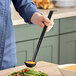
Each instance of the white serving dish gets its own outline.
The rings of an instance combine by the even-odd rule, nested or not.
[[[72,7],[76,5],[75,1],[76,2],[75,0],[54,0],[56,1],[55,6],[58,7]]]
[[[76,64],[64,64],[62,65],[58,65],[58,69],[59,69],[63,76],[76,76],[76,71],[65,70],[61,68],[68,66],[75,65],[76,65]]]

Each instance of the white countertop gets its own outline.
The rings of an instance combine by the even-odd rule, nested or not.
[[[55,10],[55,11],[52,17],[55,19],[64,18],[69,17],[76,16],[76,7],[73,7],[69,8],[55,8],[51,10]],[[24,20],[23,20],[15,10],[13,6],[10,8],[12,8],[11,13],[12,11],[12,15],[13,25],[16,25],[25,24]],[[49,15],[48,14],[50,10],[51,9],[47,10],[39,9],[38,10],[45,15]]]
[[[42,61],[37,62],[37,63],[36,67],[37,66],[35,70],[37,71],[41,71],[49,75],[50,76],[63,76],[60,72],[58,68],[58,65],[56,64],[46,62]],[[6,76],[11,73],[14,72],[19,71],[19,70],[27,68],[25,65],[21,65],[23,66],[20,66],[8,69],[1,71],[0,72],[0,76]]]

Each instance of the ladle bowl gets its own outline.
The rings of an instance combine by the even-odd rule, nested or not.
[[[31,68],[35,66],[36,64],[36,62],[31,60],[28,60],[24,62],[26,66],[30,67]]]

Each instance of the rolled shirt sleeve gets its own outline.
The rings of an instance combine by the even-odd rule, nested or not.
[[[19,12],[20,16],[24,19],[25,22],[31,23],[31,21],[30,21],[32,16],[35,12],[39,12],[40,13],[37,9],[35,5],[32,0],[12,0],[12,1],[17,12]]]

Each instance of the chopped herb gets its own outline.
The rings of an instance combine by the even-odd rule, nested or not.
[[[34,70],[34,68],[29,69],[27,68],[25,69],[24,69],[20,71],[16,72],[14,72],[11,74],[7,76],[49,76],[47,74],[40,71],[38,71],[38,72]]]

